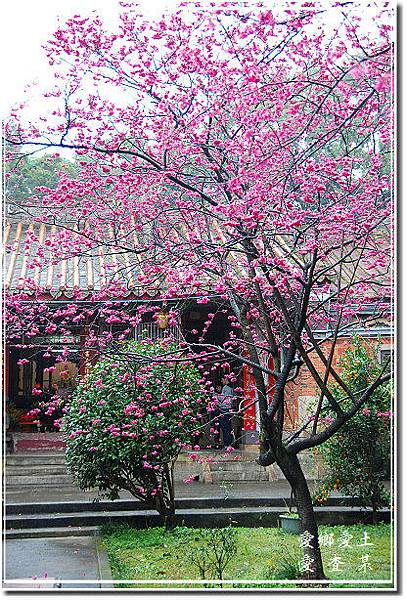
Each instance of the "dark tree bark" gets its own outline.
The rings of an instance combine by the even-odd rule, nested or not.
[[[161,486],[156,495],[155,507],[164,520],[166,529],[171,529],[176,525],[175,508],[174,485],[173,471],[174,467],[174,463],[172,461],[170,464],[166,463],[163,468],[163,471],[161,479]]]
[[[284,455],[282,451],[278,463],[292,488],[299,516],[301,517],[302,541],[303,550],[304,554],[303,559],[303,574],[306,579],[326,579],[324,572],[322,558],[319,544],[318,527],[315,515],[311,496],[308,485],[298,458],[296,455]]]
[[[259,463],[265,466],[275,462],[281,469],[285,477],[291,486],[301,523],[303,552],[303,570],[304,578],[311,580],[324,580],[328,578],[325,576],[319,542],[318,527],[309,488],[297,455],[287,453],[282,443],[278,443],[275,439],[269,438],[268,443],[269,447],[266,454],[259,459]]]

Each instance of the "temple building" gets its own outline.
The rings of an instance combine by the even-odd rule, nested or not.
[[[129,253],[112,254],[109,245],[101,246],[92,254],[59,256],[55,251],[55,245],[46,243],[55,236],[55,226],[26,221],[9,222],[5,226],[5,275],[4,279],[6,294],[18,294],[27,312],[34,303],[40,303],[55,311],[74,305],[73,312],[91,306],[90,298],[105,288],[107,279],[112,276],[120,281],[125,292],[114,298],[114,307],[130,313],[142,304],[155,306],[157,311],[162,304],[158,299],[158,291],[150,288],[142,289],[134,276],[142,267],[136,256]],[[41,448],[41,434],[49,447],[50,434],[54,435],[57,446],[62,443],[54,425],[54,418],[38,420],[29,413],[33,408],[56,392],[62,398],[69,395],[93,358],[87,342],[91,329],[97,328],[98,334],[117,339],[126,326],[108,319],[98,322],[71,318],[68,334],[39,332],[29,335],[7,332],[5,348],[5,367],[4,380],[7,429],[18,441],[21,449]],[[220,346],[227,340],[232,327],[224,300],[213,294],[209,302],[201,304],[198,297],[183,299],[176,324],[171,324],[167,317],[167,311],[179,305],[180,298],[169,299],[157,319],[145,314],[141,322],[131,329],[131,335],[134,339],[145,337],[154,340],[169,337],[177,342],[183,340],[193,344],[193,332],[202,332],[209,315],[215,313],[215,317],[205,332],[205,343]],[[353,334],[379,341],[379,359],[383,362],[392,351],[392,328],[389,319],[373,318],[375,307],[366,307],[354,323],[338,341],[334,359],[335,365],[350,342]],[[239,406],[245,407],[238,431],[238,439],[242,446],[254,444],[259,421],[255,404],[255,391],[251,374],[247,366],[235,361],[231,366],[236,375],[238,388],[244,391],[238,395]],[[297,379],[289,385],[288,416],[287,422],[294,426],[305,418],[318,396],[317,388],[307,369],[303,366]],[[47,249],[42,263],[36,259],[37,246]],[[224,373],[218,371],[213,374],[213,385],[218,385]],[[328,330],[321,330],[319,336],[328,336]],[[110,301],[99,299],[99,306]],[[64,349],[67,359],[60,360]],[[269,381],[270,398],[273,392]]]

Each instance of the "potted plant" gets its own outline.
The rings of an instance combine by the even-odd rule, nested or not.
[[[301,519],[297,512],[293,510],[293,491],[291,491],[290,500],[287,512],[283,513],[279,515],[279,519],[280,525],[283,531],[287,533],[296,534],[301,534]]]
[[[25,413],[25,411],[16,407],[13,403],[10,402],[6,404],[6,429],[13,432],[17,428],[22,417]]]

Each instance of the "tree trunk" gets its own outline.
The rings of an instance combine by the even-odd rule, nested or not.
[[[161,487],[156,495],[156,509],[164,519],[165,527],[167,529],[171,529],[176,525],[175,508],[174,488],[173,471],[174,464],[172,463],[164,465],[161,481]]]
[[[175,525],[175,507],[174,502],[170,501],[161,490],[155,495],[155,508],[163,518],[166,529],[172,529]]]
[[[371,502],[372,506],[372,523],[373,525],[377,525],[378,521],[378,500],[377,498],[378,494],[375,488],[372,493],[372,498]]]
[[[289,482],[292,488],[297,507],[298,513],[301,519],[303,557],[303,574],[305,579],[314,580],[326,580],[324,572],[319,543],[318,529],[310,493],[302,468],[296,455],[290,455],[283,451],[283,456],[278,457],[278,464]]]
[[[377,510],[375,506],[373,506],[372,513],[372,523],[373,525],[377,525],[378,523],[378,517]]]

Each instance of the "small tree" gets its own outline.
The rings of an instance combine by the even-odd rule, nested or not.
[[[229,527],[216,529],[216,528],[205,530],[203,534],[202,544],[191,553],[191,561],[198,567],[201,578],[205,579],[208,577],[220,580],[220,587],[223,587],[222,582],[225,569],[237,553],[237,533],[230,523]]]
[[[98,361],[78,386],[67,408],[62,427],[66,435],[67,449],[66,458],[68,469],[81,489],[97,488],[113,499],[117,498],[120,490],[127,490],[134,496],[152,505],[170,522],[175,512],[173,469],[175,461],[182,447],[193,442],[195,428],[200,416],[199,410],[203,401],[199,371],[189,362],[176,363],[173,358],[179,350],[172,344],[163,342],[139,341],[126,344],[126,361],[114,354]],[[172,362],[161,362],[164,351],[171,354]],[[159,354],[161,358],[159,363],[154,362],[154,356]]]
[[[345,425],[338,434],[319,447],[320,451],[329,469],[329,475],[323,483],[324,490],[340,489],[350,496],[359,500],[364,507],[372,507],[374,524],[377,520],[377,510],[388,503],[389,495],[384,485],[384,481],[388,475],[388,462],[390,454],[390,431],[389,420],[391,416],[391,396],[390,383],[378,388],[370,398],[368,404],[349,421]],[[370,385],[382,368],[363,342],[359,337],[354,337],[352,346],[347,349],[341,362],[343,379],[354,393],[360,392]]]

